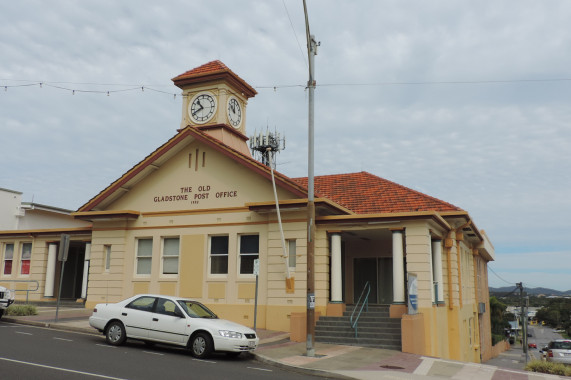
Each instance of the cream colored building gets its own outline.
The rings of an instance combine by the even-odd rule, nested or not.
[[[253,327],[256,292],[255,259],[259,260],[257,327],[291,332],[292,338],[305,335],[295,321],[307,311],[306,247],[307,243],[307,178],[290,178],[279,172],[274,173],[285,244],[283,249],[274,195],[271,169],[252,157],[247,144],[245,117],[248,100],[256,95],[256,91],[221,62],[214,61],[177,76],[173,81],[183,92],[182,122],[176,134],[76,211],[72,216],[90,225],[74,231],[41,229],[23,234],[0,230],[0,247],[4,255],[7,246],[32,243],[30,279],[38,280],[41,290],[32,296],[39,301],[51,298],[45,282],[51,270],[49,259],[57,249],[60,232],[70,233],[77,257],[85,266],[75,269],[76,275],[87,280],[86,294],[82,294],[87,308],[102,302],[114,302],[138,293],[160,293],[194,298],[206,304],[223,317]],[[347,306],[355,303],[367,282],[371,285],[369,303],[388,305],[391,317],[401,321],[401,346],[403,351],[438,357],[477,362],[491,357],[491,343],[486,263],[494,259],[494,250],[485,233],[478,229],[467,212],[453,205],[365,172],[315,177],[316,227],[315,252],[315,312],[322,317],[341,315]],[[412,294],[417,296],[416,314],[406,304]],[[0,271],[0,284],[7,278],[21,278],[17,273],[7,276]]]

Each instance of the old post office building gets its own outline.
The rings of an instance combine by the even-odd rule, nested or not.
[[[247,106],[257,91],[220,61],[212,61],[173,78],[183,94],[181,126],[173,126],[174,135],[104,189],[95,189],[95,196],[66,218],[66,223],[53,223],[45,217],[42,224],[0,230],[0,285],[19,289],[18,298],[22,300],[29,283],[15,280],[36,280],[40,287],[27,295],[34,301],[52,301],[58,292],[61,262],[56,259],[61,233],[72,236],[61,296],[83,302],[87,308],[102,302],[114,302],[139,293],[156,293],[188,297],[199,300],[225,318],[253,327],[256,295],[256,273],[258,269],[257,328],[291,332],[291,340],[304,340],[307,303],[306,245],[307,239],[307,178],[291,178],[252,156],[246,130]],[[491,345],[487,263],[494,259],[494,249],[484,231],[478,229],[468,212],[451,204],[365,172],[315,176],[316,227],[314,264],[316,329],[316,342],[342,337],[342,343],[372,345],[443,358],[479,362],[490,357]],[[360,297],[367,300],[380,334],[359,335],[365,328],[363,323],[357,333],[348,325],[335,333],[327,324],[328,318],[350,314]],[[276,204],[277,197],[283,234],[283,244]]]

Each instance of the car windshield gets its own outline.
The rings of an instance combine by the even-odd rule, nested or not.
[[[190,301],[179,300],[178,303],[190,317],[197,318],[206,318],[217,319],[218,317],[210,310],[205,306],[201,304],[196,302]]]
[[[565,341],[563,342],[553,342],[553,349],[571,349],[571,341]]]

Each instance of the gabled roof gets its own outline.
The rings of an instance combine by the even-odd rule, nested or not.
[[[233,86],[248,98],[254,97],[257,93],[255,89],[231,70],[223,63],[219,60],[215,60],[200,66],[181,74],[174,78],[172,80],[177,87],[182,88],[189,85],[194,85],[205,82],[209,82],[217,80],[225,80]]]
[[[137,164],[93,198],[78,209],[79,213],[104,210],[106,206],[128,191],[144,178],[159,168],[175,154],[194,140],[202,142],[245,167],[271,180],[271,172],[270,168],[225,144],[202,130],[188,126]],[[300,197],[307,198],[307,190],[288,177],[274,170],[276,185]]]
[[[356,173],[316,176],[314,180],[316,196],[329,199],[350,210],[357,214],[405,213],[409,212],[430,211],[444,212],[449,211],[463,211],[462,209],[451,204],[363,171]],[[292,179],[302,186],[307,187],[307,177]]]

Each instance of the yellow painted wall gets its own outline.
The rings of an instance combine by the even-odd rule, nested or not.
[[[204,282],[205,264],[206,238],[204,235],[184,235],[181,237],[180,252],[180,296],[191,298],[202,298]]]

